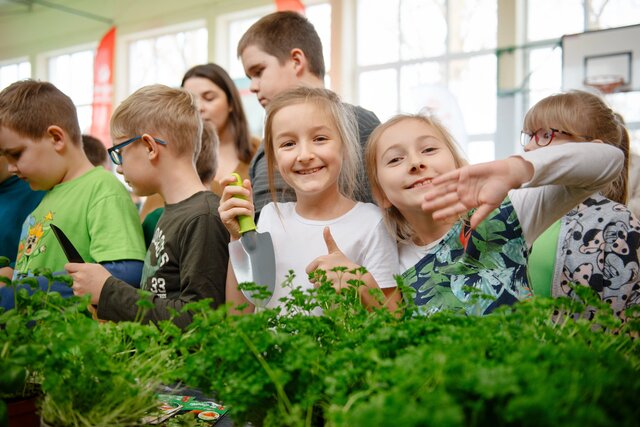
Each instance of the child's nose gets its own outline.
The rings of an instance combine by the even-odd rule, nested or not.
[[[535,138],[531,138],[531,139],[523,148],[525,152],[533,151],[534,150],[541,147],[538,146],[535,141]]]
[[[312,148],[308,144],[302,143],[299,146],[298,157],[298,161],[307,161],[313,158],[314,156]]]
[[[122,165],[117,165],[116,168],[116,172],[119,174],[123,175]]]
[[[255,79],[251,79],[249,88],[250,92],[254,93],[258,93],[259,88],[259,84],[257,79],[253,78]]]
[[[421,170],[426,168],[426,164],[422,158],[418,157],[414,157],[416,158],[412,158],[410,163],[411,169],[412,171],[417,170]]]

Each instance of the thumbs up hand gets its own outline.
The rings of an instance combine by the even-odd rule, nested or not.
[[[331,234],[329,227],[325,227],[323,231],[323,235],[327,249],[327,255],[320,256],[313,260],[306,268],[306,273],[309,274],[314,271],[320,269],[325,270],[327,279],[331,281],[335,289],[339,290],[343,287],[348,286],[347,281],[351,275],[346,272],[335,272],[331,270],[337,267],[346,267],[348,271],[361,267],[354,263],[341,251]]]

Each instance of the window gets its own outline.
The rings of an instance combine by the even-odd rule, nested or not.
[[[544,97],[562,90],[562,51],[560,47],[560,39],[562,35],[632,25],[640,23],[640,2],[636,0],[567,0],[560,2],[553,0],[528,0],[526,10],[526,27],[524,31],[526,40],[534,43],[534,47],[525,48],[525,57],[524,70],[528,78],[523,99],[525,112],[538,101]],[[640,142],[638,138],[640,127],[640,118],[637,107],[640,97],[639,92],[621,92],[604,96],[614,110],[622,114],[630,131],[632,146],[636,151],[640,151]]]
[[[441,119],[473,162],[493,159],[496,124],[496,86],[497,0],[357,0],[357,67],[358,101],[360,105],[375,112],[382,121],[399,112],[414,113],[426,109]]]
[[[16,81],[29,78],[31,75],[31,67],[30,62],[23,60],[17,60],[4,63],[0,63],[0,91],[12,83]]]
[[[178,87],[185,72],[193,66],[207,62],[207,31],[204,27],[204,23],[198,22],[184,26],[155,31],[151,34],[138,35],[131,39],[128,45],[128,76],[127,95],[146,85],[153,84],[162,84],[172,87]]]
[[[81,132],[89,132],[92,120],[93,84],[93,65],[95,52],[93,48],[47,57],[47,72],[48,80],[64,93],[70,97],[76,106]]]

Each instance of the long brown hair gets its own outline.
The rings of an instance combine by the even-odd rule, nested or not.
[[[225,94],[230,107],[231,107],[228,118],[231,134],[236,146],[239,160],[244,163],[249,163],[253,157],[254,149],[251,143],[251,138],[248,121],[246,117],[239,92],[233,81],[226,71],[218,65],[213,63],[198,65],[193,67],[186,72],[181,83],[181,87],[184,87],[185,82],[190,78],[197,77],[208,79],[222,90]]]

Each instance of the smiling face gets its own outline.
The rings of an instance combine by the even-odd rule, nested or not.
[[[9,128],[2,126],[0,130],[0,151],[4,156],[8,164],[8,172],[15,175],[29,183],[30,187],[34,190],[48,190],[62,181],[65,172],[60,169],[58,161],[59,155],[50,138],[46,136],[36,141],[21,135]]]
[[[200,115],[203,121],[212,124],[215,128],[218,134],[222,134],[227,125],[229,116],[231,109],[225,92],[218,86],[209,79],[202,77],[190,77],[184,83],[184,89],[193,94],[196,100]]]
[[[299,85],[299,81],[296,72],[293,61],[289,60],[281,65],[277,57],[270,55],[255,45],[250,45],[245,48],[240,57],[246,74],[250,81],[250,91],[256,94],[258,101],[265,108],[274,97],[283,92]]]
[[[339,186],[338,181],[343,163],[343,147],[339,132],[333,119],[317,105],[309,103],[299,103],[284,107],[274,114],[272,128],[273,148],[278,170],[283,178],[295,191],[298,200],[306,196],[337,195]]]
[[[414,119],[405,119],[387,128],[380,136],[376,146],[375,155],[377,167],[376,174],[379,185],[384,194],[383,207],[395,206],[400,212],[411,210],[419,210],[424,199],[425,190],[429,188],[432,179],[440,175],[453,170],[457,167],[455,158],[441,133],[436,129],[421,121]]]

